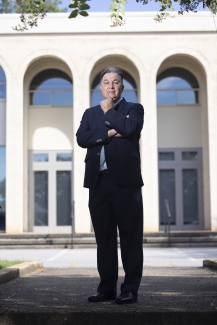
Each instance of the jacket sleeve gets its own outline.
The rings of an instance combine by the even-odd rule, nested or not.
[[[143,125],[144,115],[144,111],[143,106],[139,104],[134,104],[136,105],[133,105],[129,112],[129,118],[128,118],[122,114],[115,110],[111,109],[106,112],[104,116],[104,120],[106,125],[109,125],[109,128],[114,129],[123,136],[126,137],[136,134],[141,132]]]
[[[86,110],[83,115],[80,125],[76,134],[77,140],[78,145],[83,148],[90,148],[96,146],[101,145],[106,141],[108,134],[108,128],[105,126],[99,127],[91,131],[89,126],[88,119],[88,110]]]

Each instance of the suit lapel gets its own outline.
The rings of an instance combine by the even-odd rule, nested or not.
[[[128,103],[124,98],[119,102],[118,107],[118,112],[124,115],[127,115],[129,107],[128,104]]]

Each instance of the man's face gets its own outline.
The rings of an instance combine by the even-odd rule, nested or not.
[[[110,97],[115,102],[120,98],[123,91],[124,87],[121,82],[121,80],[118,74],[116,73],[110,72],[112,73],[106,73],[103,77],[100,88],[103,96],[105,99]]]

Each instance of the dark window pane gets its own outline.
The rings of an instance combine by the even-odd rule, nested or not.
[[[50,106],[51,104],[51,93],[49,92],[43,92],[37,91],[33,93],[30,93],[30,105],[41,106]]]
[[[196,93],[196,92],[192,90],[193,91],[181,90],[177,90],[177,104],[185,104],[183,105],[190,104],[195,104],[197,103],[197,99],[195,95]]]
[[[2,205],[2,209],[0,209],[0,230],[5,230],[5,226],[6,208],[6,147],[4,146],[0,146],[0,202]]]
[[[60,89],[67,90],[72,90],[72,83],[67,80],[60,78],[50,78],[52,79],[48,79],[41,83],[37,88],[37,89],[44,90],[62,90]]]
[[[34,198],[34,225],[37,226],[48,226],[48,172],[46,171],[36,171],[38,172],[34,172],[34,191],[35,189]]]
[[[172,89],[188,88],[192,88],[190,84],[185,80],[181,78],[177,77],[169,77],[164,79],[163,79],[157,83],[157,89],[169,89],[174,88]]]
[[[60,226],[66,226],[71,225],[71,176],[71,172],[69,171],[57,171],[56,179],[57,181],[56,185],[57,201],[57,225]]]
[[[163,88],[176,88],[174,89],[181,88],[199,88],[199,85],[196,78],[195,77],[191,72],[185,69],[176,67],[175,67],[164,70],[160,73],[157,78],[157,87],[162,89]]]
[[[197,170],[195,169],[183,169],[182,173],[183,187],[183,204],[184,220],[184,224],[198,224],[198,189]]]
[[[72,106],[72,92],[61,92],[56,91],[52,92],[52,106]]]
[[[0,84],[0,99],[5,99],[6,97],[6,85],[4,84]]]
[[[136,103],[138,102],[137,98],[137,94],[136,91],[132,90],[134,91],[128,90],[124,90],[122,94],[122,95],[126,100],[127,101],[131,102]]]
[[[170,90],[157,90],[157,104],[159,105],[163,105],[170,104],[168,105],[176,104],[176,91]]]
[[[165,224],[165,219],[167,223],[167,214],[164,200],[167,199],[169,204],[171,215],[170,223],[174,225],[176,222],[175,201],[175,170],[160,170],[159,173],[159,180],[160,200],[160,224],[163,225]]]
[[[30,86],[30,90],[44,89],[45,90],[63,89],[67,89],[72,90],[72,81],[70,77],[64,72],[60,70],[56,69],[46,69],[37,74],[33,79]]]
[[[56,157],[56,160],[59,161],[72,161],[72,153],[58,153]]]
[[[174,159],[174,152],[160,152],[159,155],[159,161],[173,161]]]
[[[48,154],[44,153],[36,153],[38,154],[33,154],[34,160],[34,162],[47,162],[48,160]]]
[[[100,104],[100,103],[103,99],[103,97],[101,93],[101,91],[96,90],[98,91],[93,91],[92,94],[91,102],[91,106],[95,106]]]
[[[3,69],[2,68],[1,66],[0,69],[0,82],[6,82],[6,77]]]
[[[198,153],[196,152],[182,152],[182,160],[197,160],[198,158]]]

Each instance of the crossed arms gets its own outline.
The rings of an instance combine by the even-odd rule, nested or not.
[[[80,126],[76,134],[77,138],[78,145],[83,148],[90,148],[98,145],[102,145],[104,141],[105,142],[111,137],[129,137],[133,135],[141,132],[143,125],[143,121],[144,111],[142,105],[136,104],[131,107],[128,117],[113,109],[109,109],[106,113],[105,111],[104,117],[101,121],[101,125],[93,130],[90,129],[89,122],[89,114],[91,114],[91,109],[87,109],[84,113],[81,122]]]

